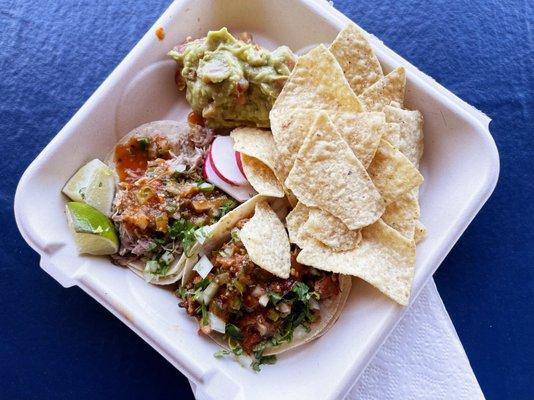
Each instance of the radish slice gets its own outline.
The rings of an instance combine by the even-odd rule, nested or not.
[[[233,139],[229,136],[217,136],[214,140],[210,148],[209,155],[214,170],[221,179],[230,184],[238,186],[240,185],[249,184],[246,178],[239,168],[233,147],[234,143]]]
[[[244,171],[241,157],[241,153],[236,151],[235,150],[235,155],[236,161],[238,168],[244,177],[246,178],[246,175]]]
[[[228,183],[221,179],[216,173],[209,157],[206,157],[203,169],[203,174],[205,179],[235,199],[240,202],[244,202],[252,197],[256,194],[255,190],[248,184],[239,186],[235,186]]]

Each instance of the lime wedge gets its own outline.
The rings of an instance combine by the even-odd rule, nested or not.
[[[73,234],[76,245],[80,254],[105,255],[113,254],[118,251],[119,241],[113,225],[109,218],[96,209],[84,203],[78,202],[70,202],[66,204],[66,211],[68,224]]]
[[[115,188],[115,183],[112,171],[107,165],[98,159],[94,159],[79,169],[66,184],[62,191],[66,195],[73,201],[82,202],[86,203],[107,215],[110,215]]]

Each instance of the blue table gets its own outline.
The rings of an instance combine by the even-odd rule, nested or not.
[[[0,0],[0,106],[1,158],[0,213],[3,226],[0,256],[0,399],[192,398],[186,379],[130,330],[77,288],[65,290],[38,268],[38,257],[22,240],[15,226],[12,209],[14,190],[23,170],[109,74],[168,5],[168,0],[135,1],[73,0]],[[338,0],[335,6],[446,87],[493,118],[491,129],[501,154],[501,177],[496,192],[444,262],[436,276],[436,281],[483,390],[488,398],[534,399],[534,206],[534,72],[534,4],[527,0],[422,1],[412,0],[389,2]]]

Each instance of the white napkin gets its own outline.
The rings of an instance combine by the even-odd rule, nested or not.
[[[423,399],[442,400],[474,400],[485,399],[474,375],[464,350],[448,314],[443,304],[433,280],[431,280],[421,292],[415,301],[348,394],[346,400],[373,400]],[[197,400],[203,400],[201,395],[196,393],[196,385],[190,382],[194,394]]]
[[[432,279],[425,287],[361,376],[346,398],[362,400],[391,399],[475,400],[485,399],[458,336]]]

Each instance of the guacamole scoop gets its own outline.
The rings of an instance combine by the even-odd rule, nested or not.
[[[249,41],[238,40],[230,34],[225,27],[218,31],[210,31],[205,38],[189,41],[173,49],[169,54],[178,64],[177,82],[180,89],[186,89],[186,98],[195,113],[203,117],[207,126],[213,128],[244,126],[269,127],[269,112],[295,64],[296,58],[288,47],[282,46],[271,52]]]

